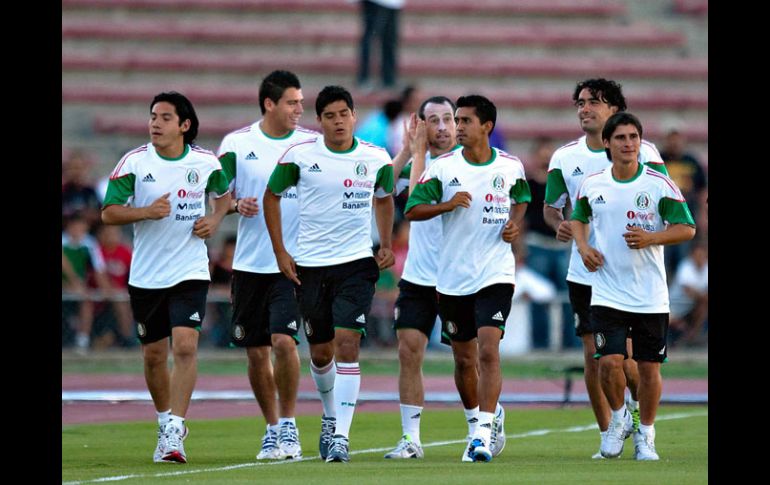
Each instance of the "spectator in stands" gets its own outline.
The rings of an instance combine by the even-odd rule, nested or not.
[[[187,463],[183,442],[188,435],[185,420],[197,375],[197,354],[200,327],[204,317],[210,278],[205,240],[215,234],[231,203],[227,178],[217,157],[211,152],[193,144],[198,132],[199,121],[192,104],[183,94],[165,91],[155,96],[150,104],[149,129],[150,143],[137,147],[122,157],[111,175],[102,213],[104,224],[134,224],[134,251],[130,268],[129,291],[132,310],[137,322],[137,333],[142,346],[145,379],[156,410],[159,427],[157,445],[153,455],[153,462]],[[213,212],[206,215],[208,194],[216,198]],[[173,371],[169,373],[168,358],[170,344],[173,356]]]
[[[675,127],[667,132],[660,155],[664,161],[670,177],[678,186],[685,198],[694,218],[698,222],[700,210],[707,186],[706,172],[695,155],[687,150],[687,136]],[[668,275],[675,275],[679,264],[688,252],[690,242],[677,245],[671,245],[664,248]]]
[[[90,346],[90,338],[94,317],[94,302],[91,298],[91,290],[96,287],[105,293],[109,293],[110,285],[106,275],[106,267],[96,240],[88,234],[89,224],[85,217],[76,212],[65,221],[65,227],[62,236],[62,286],[63,290],[76,293],[80,299],[75,339],[75,348],[78,353],[86,353]],[[89,280],[95,281],[95,285],[89,285]]]
[[[671,316],[670,327],[673,345],[680,344],[698,344],[704,324],[708,318],[708,248],[706,240],[699,239],[692,242],[689,257],[683,260],[678,269],[673,281],[670,298],[671,302],[670,312]]]
[[[359,66],[357,80],[358,88],[364,90],[372,90],[373,86],[370,77],[370,53],[372,41],[376,36],[379,40],[381,51],[381,69],[382,89],[395,89],[398,77],[398,55],[399,25],[399,14],[405,3],[405,0],[361,0],[362,35],[359,50]]]
[[[82,150],[75,150],[70,152],[68,158],[62,162],[62,229],[66,220],[76,214],[85,219],[89,227],[89,232],[100,220],[100,212],[101,204],[90,178],[90,173],[94,165],[92,157]]]
[[[571,218],[572,233],[584,266],[593,275],[590,314],[602,390],[611,410],[611,418],[606,433],[602,435],[600,453],[605,458],[618,458],[623,451],[625,439],[633,434],[635,460],[659,461],[655,445],[655,421],[662,389],[660,366],[667,358],[667,336],[669,317],[669,298],[664,263],[663,246],[692,239],[696,233],[695,224],[681,193],[669,178],[644,165],[640,156],[643,132],[642,124],[632,113],[618,112],[607,119],[602,130],[602,140],[612,165],[586,178],[579,189]],[[622,362],[630,358],[637,360],[639,373],[638,392],[640,421],[637,427],[624,401],[624,391],[627,384]],[[628,338],[632,339],[633,357],[629,353]],[[588,237],[589,231],[595,234],[591,242]]]
[[[570,247],[568,243],[557,240],[554,231],[545,221],[543,212],[549,163],[555,149],[553,140],[548,137],[539,137],[535,139],[525,163],[532,199],[525,216],[527,228],[524,238],[526,245],[526,258],[528,267],[552,283],[558,292],[566,292],[567,288],[566,278],[570,255]],[[550,327],[549,308],[547,302],[533,301],[531,308],[533,348],[548,348]],[[565,304],[562,310],[562,346],[567,347],[580,347],[580,341],[575,334],[569,305]],[[517,269],[520,264],[517,253]]]
[[[227,347],[230,342],[230,327],[232,315],[232,308],[230,296],[233,271],[233,265],[237,236],[231,234],[223,242],[218,255],[214,258],[210,258],[210,268],[211,278],[210,295],[206,319],[204,323],[204,328],[211,342],[217,347]]]
[[[116,299],[111,302],[116,324],[115,333],[117,345],[121,347],[134,347],[137,343],[132,313],[128,301],[117,301],[118,296],[128,297],[127,293],[132,252],[130,246],[124,242],[122,230],[118,226],[99,225],[96,231],[100,251],[105,264],[106,273],[108,277]]]
[[[377,146],[387,149],[388,139],[389,133],[395,129],[399,116],[402,111],[403,106],[401,101],[396,99],[390,99],[385,102],[381,108],[374,111],[362,122],[360,127],[356,129],[355,135],[361,139]]]

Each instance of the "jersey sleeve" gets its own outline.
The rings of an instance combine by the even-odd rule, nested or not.
[[[511,187],[510,194],[513,203],[518,204],[523,203],[527,203],[531,202],[531,191],[529,185],[525,179],[521,178],[516,180],[516,184]]]
[[[231,152],[225,152],[219,155],[219,160],[228,183],[232,183],[236,177],[237,163],[237,156],[235,152],[229,151]]]
[[[272,173],[268,182],[268,188],[276,195],[281,194],[288,188],[297,184],[299,180],[299,167],[293,163],[278,163]]]
[[[657,148],[653,143],[652,143],[643,139],[641,147],[645,161],[644,164],[654,170],[667,176],[669,175],[668,171],[662,158]]]
[[[545,204],[558,208],[563,208],[566,204],[568,192],[566,184],[564,180],[561,168],[549,168],[547,176],[545,200]],[[552,158],[551,164],[554,163]]]
[[[394,184],[394,177],[392,164],[388,164],[383,166],[378,170],[375,182],[375,197],[382,198],[392,195]]]
[[[129,173],[117,178],[110,178],[108,184],[103,206],[104,207],[111,205],[124,205],[128,203],[135,192],[135,174]]]
[[[419,204],[429,204],[433,202],[441,202],[443,195],[443,186],[441,181],[438,177],[437,169],[437,165],[433,165],[423,174],[417,184],[410,193],[404,212],[408,212],[413,207]]]
[[[664,177],[661,196],[658,205],[658,211],[662,219],[670,224],[685,224],[693,226],[695,225],[694,219],[680,190],[670,178]]]
[[[206,192],[209,193],[213,192],[218,198],[223,196],[229,192],[229,181],[223,169],[216,169],[209,176],[206,188]]]
[[[588,202],[587,197],[579,197],[576,203],[575,209],[572,213],[570,220],[576,220],[585,224],[589,224],[589,220],[592,215],[592,210]]]

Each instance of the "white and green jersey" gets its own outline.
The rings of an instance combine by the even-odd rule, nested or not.
[[[470,192],[472,200],[469,208],[459,207],[442,214],[443,241],[440,247],[436,287],[439,292],[450,295],[471,295],[485,287],[500,283],[515,284],[515,262],[510,244],[502,240],[502,231],[510,216],[511,205],[528,202],[532,200],[522,164],[519,159],[493,147],[491,160],[481,164],[470,163],[463,157],[463,150],[455,150],[437,158],[421,178],[409,197],[405,211],[409,211],[414,205],[448,201],[458,192]]]
[[[574,210],[577,193],[583,181],[587,176],[603,170],[612,165],[604,149],[598,150],[593,150],[587,145],[586,135],[561,147],[555,151],[549,164],[546,189],[545,204],[560,209],[565,207],[568,198]],[[590,286],[593,276],[584,266],[575,244],[571,241],[571,255],[567,277],[567,281]],[[655,145],[642,139],[639,157],[639,161],[664,174],[669,175]],[[589,244],[593,245],[593,231],[589,235]]]
[[[196,220],[206,214],[206,193],[213,192],[218,198],[228,193],[228,182],[214,153],[194,145],[185,145],[185,150],[179,158],[169,159],[160,156],[150,143],[128,152],[119,162],[110,177],[104,205],[129,205],[140,208],[149,206],[165,193],[170,193],[169,200],[171,207],[170,216],[157,220],[144,220],[134,223],[134,250],[131,262],[129,284],[136,287],[149,289],[166,288],[187,280],[210,280],[207,250],[204,240],[192,234],[193,226]]]
[[[436,286],[439,252],[442,242],[443,231],[441,218],[436,217],[422,221],[411,221],[410,227],[407,256],[402,274],[402,279],[418,285],[429,286]],[[410,174],[412,166],[411,162],[404,167],[399,177],[397,184],[397,194],[408,188]],[[426,171],[430,168],[435,160],[427,151],[425,159]],[[458,144],[453,150],[461,148]]]
[[[380,198],[391,196],[393,189],[393,173],[391,159],[384,149],[355,138],[351,149],[340,152],[330,150],[324,143],[323,135],[290,147],[278,162],[267,185],[274,194],[282,194],[292,186],[296,186],[299,206],[299,226],[296,251],[292,256],[299,265],[312,267],[329,266],[348,262],[372,256],[371,224],[373,207],[373,196]]]
[[[226,135],[218,151],[223,170],[230,180],[230,188],[235,190],[236,197],[257,197],[261,208],[265,188],[278,160],[290,146],[318,136],[317,132],[304,129],[299,127],[281,138],[272,138],[261,131],[261,120],[249,126]],[[259,213],[252,217],[239,217],[237,239],[232,269],[256,273],[279,273],[264,217],[264,211],[260,209]],[[294,254],[298,228],[298,209],[296,189],[291,188],[284,192],[281,205],[281,218],[284,243],[289,253]]]
[[[667,313],[669,309],[669,299],[664,262],[664,245],[654,245],[641,249],[629,249],[623,237],[628,225],[639,227],[649,232],[663,231],[665,224],[683,224],[694,225],[694,221],[682,194],[670,178],[645,165],[639,164],[639,169],[634,177],[627,181],[615,181],[610,168],[587,177],[579,191],[572,219],[591,225],[595,243],[590,244],[603,255],[604,263],[594,274],[591,303],[633,313]]]

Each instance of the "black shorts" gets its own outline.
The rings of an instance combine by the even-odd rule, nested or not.
[[[493,284],[480,290],[476,293],[470,295],[456,296],[439,293],[439,311],[442,322],[442,336],[454,341],[467,342],[477,337],[477,330],[482,327],[489,326],[500,328],[504,334],[506,321],[511,309],[514,285],[510,284]]]
[[[395,330],[407,328],[416,329],[422,332],[429,338],[435,325],[438,314],[438,298],[435,286],[423,286],[401,279],[398,284],[399,292],[394,309],[394,326]]]
[[[168,288],[154,289],[139,288],[129,285],[128,289],[133,316],[137,324],[137,334],[141,344],[149,344],[170,336],[173,327],[185,327],[194,328],[199,331],[205,315],[206,301],[210,282],[203,280],[187,280]]]
[[[231,342],[239,347],[270,346],[272,334],[283,334],[291,336],[298,343],[298,331],[301,321],[295,294],[294,283],[281,273],[265,274],[234,270],[231,288],[233,307],[231,331]]]
[[[334,328],[341,328],[355,330],[366,336],[366,324],[379,274],[379,268],[373,256],[337,265],[319,267],[309,267],[297,266],[297,276],[302,285],[296,286],[297,296],[308,342],[312,344],[326,343],[334,340]]]
[[[583,335],[592,333],[591,326],[591,309],[590,305],[592,293],[592,286],[567,281],[570,303],[573,310],[575,333],[576,337],[582,337]]]
[[[627,358],[626,339],[632,338],[633,359],[637,361],[664,362],[667,357],[666,343],[669,320],[669,313],[658,313],[652,314],[628,312],[602,306],[591,306],[592,325],[596,350],[595,359],[607,355],[620,354]]]

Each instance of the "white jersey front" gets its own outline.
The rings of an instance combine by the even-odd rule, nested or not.
[[[407,213],[414,205],[448,201],[458,192],[470,192],[472,200],[469,208],[459,207],[442,214],[443,240],[440,251],[436,286],[439,292],[450,295],[469,295],[491,285],[501,283],[515,284],[515,262],[510,244],[502,240],[502,231],[510,216],[511,204],[530,202],[530,194],[522,164],[519,159],[493,147],[491,160],[482,164],[473,164],[464,159],[462,148],[437,158],[421,178],[419,183],[413,190],[406,207]]]
[[[629,249],[623,236],[628,230],[627,225],[639,227],[649,232],[664,231],[665,223],[672,224],[678,223],[695,225],[682,194],[670,178],[644,165],[640,165],[636,176],[628,181],[618,181],[614,179],[610,168],[586,178],[579,192],[573,219],[586,223],[590,220],[595,243],[589,244],[603,255],[604,263],[596,272],[592,284],[591,305],[603,306],[635,313],[667,313],[669,309],[669,299],[664,262],[664,245],[652,245],[642,249]]]
[[[207,249],[204,240],[192,234],[194,222],[206,213],[206,192],[213,192],[220,197],[228,192],[226,178],[214,153],[196,146],[185,145],[185,152],[178,159],[167,159],[158,155],[153,145],[147,144],[129,152],[120,161],[111,175],[104,206],[129,204],[134,207],[147,207],[164,194],[170,192],[169,200],[171,207],[171,215],[157,220],[144,220],[134,223],[134,250],[131,262],[129,284],[136,287],[149,289],[166,288],[187,280],[210,280]]]
[[[588,146],[585,134],[580,138],[557,149],[552,156],[548,170],[548,177],[545,204],[561,209],[565,207],[568,198],[574,210],[578,190],[586,177],[611,166],[611,162],[608,158],[604,149],[598,150],[593,150]],[[593,275],[587,271],[573,241],[571,245],[571,255],[567,277],[567,281],[591,286]],[[664,163],[655,145],[643,139],[640,150],[639,161],[649,165],[662,173],[667,174]],[[589,244],[593,245],[593,230],[589,235]]]
[[[390,196],[393,189],[393,173],[391,159],[384,149],[355,138],[351,149],[336,153],[325,146],[323,136],[319,135],[315,138],[293,146],[281,157],[268,183],[270,190],[275,194],[281,194],[291,186],[296,186],[299,206],[299,226],[296,251],[292,256],[299,265],[313,267],[336,265],[372,256],[371,224],[373,207],[373,196],[381,198]]]
[[[236,198],[257,197],[261,209],[255,217],[239,217],[236,247],[232,269],[256,273],[279,273],[261,206],[262,198],[270,176],[275,168],[277,161],[290,146],[318,136],[317,132],[304,129],[299,127],[282,138],[273,138],[265,134],[261,129],[261,120],[247,127],[226,135],[218,151],[218,155],[226,174],[232,178],[230,188],[234,189]],[[292,187],[283,194],[281,206],[281,220],[284,244],[291,255],[295,252],[298,227],[298,209],[296,189]]]
[[[410,221],[410,227],[407,256],[402,274],[402,279],[418,285],[429,286],[436,286],[439,254],[439,250],[441,246],[443,230],[441,218],[437,217],[422,221]],[[399,193],[407,188],[410,175],[408,169],[401,173],[397,187]],[[425,159],[425,166],[427,171],[435,161],[427,151]],[[406,183],[402,189],[401,182],[405,177]]]

